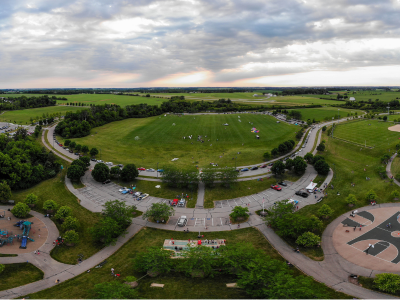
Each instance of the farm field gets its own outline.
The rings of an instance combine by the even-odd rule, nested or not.
[[[316,121],[331,120],[333,118],[337,119],[338,115],[338,111],[341,118],[345,117],[349,114],[353,114],[357,113],[359,115],[363,114],[363,111],[359,110],[351,109],[346,109],[340,108],[339,112],[336,107],[324,107],[322,108],[311,108],[299,109],[295,109],[296,111],[300,111],[302,115],[302,120],[306,121],[306,120],[310,119],[311,120],[315,119]]]
[[[0,122],[9,122],[22,125],[30,124],[30,118],[37,119],[36,117],[40,117],[44,114],[50,113],[60,112],[64,114],[69,111],[75,112],[82,109],[84,107],[64,106],[50,106],[52,107],[47,107],[27,109],[21,110],[6,111],[0,115]]]
[[[217,164],[221,167],[229,166],[229,167],[238,166],[262,162],[263,153],[271,150],[286,140],[295,139],[295,134],[299,127],[283,123],[277,123],[275,118],[265,115],[243,114],[217,114],[213,115],[195,115],[177,116],[171,115],[140,119],[128,119],[112,123],[92,129],[91,134],[86,137],[73,140],[80,144],[101,149],[101,160],[124,164],[131,163],[148,168],[156,168],[158,161],[160,167],[170,164],[181,166],[195,165],[202,166],[208,165],[212,162]],[[204,143],[197,141],[197,135],[201,135]],[[256,127],[259,133],[251,132],[252,127]],[[175,162],[170,162],[174,158],[180,158]],[[260,135],[260,140],[256,139],[256,134]],[[192,134],[192,139],[187,138]],[[229,126],[223,126],[226,122]]]
[[[395,124],[384,122],[379,122],[375,120],[362,120],[364,121],[359,121],[347,123],[336,126],[334,133],[334,137],[340,138],[357,143],[369,146],[379,147],[387,150],[390,149],[395,150],[392,145],[393,143],[397,144],[399,142],[400,134],[399,132],[390,131],[386,128],[393,126]]]
[[[375,102],[376,99],[379,99],[381,101],[386,101],[388,102],[393,100],[400,99],[400,92],[398,91],[387,92],[382,90],[379,90],[375,91],[354,91],[347,92],[348,98],[349,97],[353,97],[357,100],[368,101],[371,99],[372,102]],[[305,97],[326,98],[336,99],[337,97],[337,93],[344,94],[346,93],[346,91],[331,91],[332,95],[310,95],[306,94],[304,95]]]
[[[45,290],[28,296],[32,299],[95,299],[93,289],[95,284],[114,281],[124,282],[126,277],[133,275],[140,280],[137,288],[140,298],[147,299],[231,299],[250,298],[242,289],[232,288],[227,288],[226,283],[236,282],[237,276],[219,274],[217,271],[214,277],[200,278],[192,278],[177,272],[173,272],[153,278],[135,270],[132,261],[138,253],[146,251],[150,247],[160,247],[166,239],[183,240],[196,239],[198,232],[185,233],[181,231],[171,231],[149,228],[143,228],[115,253],[108,258],[104,268],[92,268],[90,273],[84,272],[76,277]],[[258,230],[253,228],[247,228],[238,230],[219,232],[210,232],[204,233],[207,239],[213,239],[222,238],[226,240],[227,244],[248,243],[261,250],[267,255],[274,259],[283,260],[279,253],[275,250]],[[314,280],[313,288],[325,291],[327,299],[343,299],[352,297],[336,291]],[[114,268],[121,275],[120,279],[110,275],[110,268]],[[155,282],[165,284],[164,288],[151,288],[150,284]],[[304,275],[297,268],[291,268],[293,276]]]

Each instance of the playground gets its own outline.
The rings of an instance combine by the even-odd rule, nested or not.
[[[333,234],[333,243],[335,248],[340,255],[347,260],[353,263],[363,267],[379,271],[390,272],[400,272],[400,209],[386,208],[376,208],[354,214],[354,217],[350,216],[345,219],[338,225]]]
[[[5,214],[4,218],[0,218],[0,254],[19,254],[32,252],[40,248],[46,241],[48,236],[48,232],[47,228],[41,220],[35,217],[31,217],[26,219],[20,219],[13,216],[11,212],[2,210],[0,212],[0,216]]]

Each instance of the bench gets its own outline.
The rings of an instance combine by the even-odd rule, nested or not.
[[[149,286],[151,287],[155,287],[164,288],[164,284],[161,284],[153,283]]]

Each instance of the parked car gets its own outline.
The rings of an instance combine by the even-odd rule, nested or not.
[[[158,169],[157,172],[164,172],[164,170],[162,169]]]
[[[287,203],[294,203],[292,204],[296,205],[300,202],[298,200],[290,199],[289,199]]]
[[[117,165],[121,168],[123,168],[123,164],[119,164]]]
[[[264,164],[259,167],[260,168],[266,168],[267,166],[268,165]]]
[[[155,169],[151,168],[146,170],[149,172],[155,172]]]
[[[120,192],[125,191],[123,190],[127,190],[127,187],[122,187],[124,188],[120,188],[119,191]]]
[[[60,143],[59,146],[62,147],[63,147],[63,144]]]
[[[97,160],[97,163],[105,163],[101,160]]]
[[[91,158],[91,162],[92,161],[98,162],[97,161],[95,158]],[[69,151],[72,153],[72,150]]]
[[[188,221],[186,216],[181,216],[178,221],[177,224],[178,226],[182,227],[186,226],[187,222]]]
[[[282,186],[286,186],[288,185],[284,182],[279,182],[278,184]]]
[[[112,180],[108,179],[104,181],[103,184],[107,184],[111,182],[111,181]]]
[[[283,189],[277,185],[271,185],[271,188],[275,190],[280,191]]]
[[[143,199],[147,198],[149,195],[150,194],[144,193],[146,194],[142,194],[141,197]]]
[[[171,202],[171,206],[176,206],[178,204],[179,200],[180,199],[175,199]]]
[[[139,171],[143,171],[147,170],[143,167],[138,168]]]
[[[259,167],[255,166],[250,169],[251,170],[257,170],[258,168]]]
[[[244,172],[249,171],[249,169],[248,168],[244,168],[239,171]]]
[[[186,200],[184,199],[180,199],[177,205],[179,207],[184,207],[186,202]]]
[[[70,149],[68,148],[64,149],[67,151],[70,151]]]
[[[114,164],[111,162],[107,162],[104,164],[111,166]]]
[[[76,153],[74,154],[79,156],[80,154],[81,153],[76,152],[78,153]]]
[[[273,163],[269,163],[271,164],[268,164],[268,166],[273,166]]]
[[[309,194],[305,192],[301,191],[296,191],[296,193],[294,194],[301,196],[305,198],[307,198]]]

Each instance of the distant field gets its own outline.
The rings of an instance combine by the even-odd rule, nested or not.
[[[284,123],[276,123],[276,119],[266,115],[239,114],[241,123],[237,115],[221,115],[172,116],[137,119],[128,119],[112,123],[92,129],[91,135],[83,138],[73,139],[80,144],[101,149],[102,160],[125,164],[133,162],[139,166],[156,168],[158,161],[160,166],[171,164],[180,166],[192,165],[209,166],[210,162],[218,163],[220,167],[235,166],[235,157],[237,157],[237,166],[261,162],[264,151],[270,151],[284,141],[294,138],[298,127]],[[251,132],[252,127],[256,127],[259,131],[260,140],[256,140],[256,133]],[[198,135],[203,136],[204,143],[196,141]],[[190,135],[194,136],[191,140],[182,138]],[[171,162],[171,158],[180,158],[175,162]],[[226,122],[230,126],[223,126]],[[136,141],[135,137],[140,137]]]
[[[332,120],[333,116],[335,119],[338,117],[338,113],[341,118],[346,116],[351,113],[355,114],[357,111],[358,115],[364,114],[363,113],[363,111],[359,110],[344,109],[342,108],[338,111],[339,110],[335,107],[324,107],[322,108],[312,108],[300,109],[296,109],[296,111],[300,111],[302,115],[302,120],[308,120],[308,119],[312,120],[315,118],[316,121],[329,120],[327,119]]]
[[[379,148],[384,148],[399,142],[400,134],[399,132],[388,131],[388,127],[395,125],[393,123],[381,122],[374,120],[364,120],[366,121],[351,122],[346,124],[338,125],[334,131],[334,137],[336,137],[355,142],[361,144],[367,144],[367,146],[373,146]]]
[[[42,117],[43,113],[47,113],[52,114],[50,113],[60,112],[64,114],[68,111],[75,111],[80,110],[84,107],[62,106],[53,106],[49,107],[37,108],[21,110],[7,111],[0,115],[0,122],[9,122],[23,125],[30,124],[30,118],[37,119],[36,117]]]
[[[354,91],[356,92],[350,91],[352,92],[347,92],[348,98],[349,97],[354,97],[358,102],[358,100],[367,101],[371,100],[371,102],[375,102],[377,98],[381,101],[385,101],[390,102],[388,101],[396,100],[396,98],[400,99],[400,92],[398,91],[387,92],[383,91]],[[304,95],[305,97],[326,98],[336,99],[338,93],[342,94],[347,93],[344,91],[337,91],[333,92],[334,91],[331,92],[336,94],[328,95]]]

